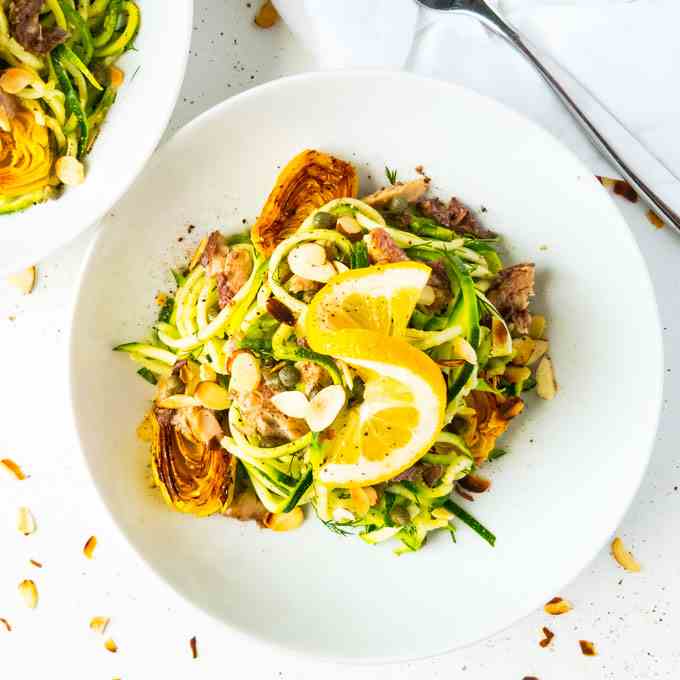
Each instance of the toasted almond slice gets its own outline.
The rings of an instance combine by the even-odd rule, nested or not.
[[[338,260],[334,260],[333,263],[332,263],[337,273],[340,274],[349,271],[349,267],[342,262]]]
[[[112,653],[116,653],[118,651],[118,647],[114,641],[111,639],[107,639],[104,645],[104,646],[108,651]]]
[[[369,505],[372,507],[377,504],[378,500],[378,494],[374,487],[370,486],[366,487],[362,487],[369,501]]]
[[[227,390],[222,386],[214,382],[206,381],[200,383],[197,387],[195,393],[195,397],[207,408],[215,410],[226,410],[231,404],[231,399]]]
[[[26,476],[22,470],[13,460],[9,459],[2,459],[0,462],[1,465],[15,476],[17,480],[21,481],[26,479]]]
[[[88,559],[92,559],[94,551],[97,545],[97,540],[95,536],[90,536],[87,540],[83,548],[83,553]]]
[[[548,646],[554,637],[554,633],[550,629],[546,627],[542,627],[542,631],[544,635],[544,639],[539,641],[539,645],[544,648]]]
[[[38,601],[38,593],[34,581],[28,579],[21,582],[18,587],[20,593],[27,607],[34,609],[36,608]]]
[[[295,324],[295,317],[291,309],[274,297],[267,300],[266,307],[268,312],[278,321],[287,325],[294,326]]]
[[[491,320],[491,328],[492,350],[491,356],[505,356],[511,353],[512,349],[512,339],[505,323],[494,316]]]
[[[7,620],[7,619],[0,617],[0,623],[2,623],[8,632],[12,632],[12,628],[10,624]]]
[[[110,617],[103,617],[97,616],[92,618],[89,625],[91,630],[97,633],[102,634],[104,633],[110,621]]]
[[[529,330],[529,336],[534,339],[539,339],[543,338],[545,332],[546,324],[546,320],[545,316],[541,315],[533,315],[530,323]]]
[[[255,17],[254,22],[259,28],[268,29],[275,25],[279,18],[279,15],[271,0],[266,0],[259,10]]]
[[[200,381],[199,374],[199,365],[193,361],[189,360],[180,367],[179,376],[185,386],[185,394],[189,396],[193,396],[197,386]]]
[[[435,292],[433,287],[426,285],[422,289],[418,303],[423,306],[429,306],[433,304],[435,300]]]
[[[584,640],[579,640],[579,644],[583,655],[588,656],[596,656],[597,654],[594,643]]]
[[[463,336],[456,336],[452,342],[452,350],[455,357],[464,360],[473,365],[477,363],[477,356],[475,351],[468,341]]]
[[[535,347],[535,342],[531,337],[525,336],[520,337],[512,340],[512,346],[515,353],[514,357],[512,359],[512,363],[516,365],[523,366],[527,365]]]
[[[304,513],[300,507],[296,507],[294,510],[288,513],[268,513],[264,520],[264,526],[278,532],[283,532],[293,530],[299,527],[302,523],[304,519]]]
[[[548,352],[549,348],[549,342],[546,340],[536,339],[538,340],[534,340],[534,346],[531,354],[526,363],[528,366],[532,366]]]
[[[195,636],[190,639],[189,644],[190,642],[190,648],[193,660],[194,658],[195,660],[198,656],[197,641]]]
[[[260,362],[254,355],[249,352],[240,352],[235,355],[230,367],[231,377],[229,386],[230,390],[241,393],[247,393],[252,391],[257,388],[261,380]]]
[[[22,68],[10,68],[5,70],[0,78],[0,88],[10,94],[17,94],[36,81],[36,77],[30,72]]]
[[[651,210],[647,210],[646,215],[651,224],[658,229],[664,228],[664,222],[655,212]]]
[[[525,381],[531,376],[531,370],[525,366],[508,366],[502,376],[510,383],[515,384]]]
[[[24,270],[8,277],[8,282],[13,286],[19,290],[22,294],[27,295],[31,293],[35,285],[37,277],[37,270],[35,266],[31,266]]]
[[[82,184],[85,179],[85,169],[83,163],[73,156],[62,156],[55,162],[55,173],[58,179],[66,186],[76,186]]]
[[[548,602],[544,605],[544,611],[551,615],[560,615],[568,612],[573,609],[573,608],[570,602],[560,597],[554,597]]]
[[[627,551],[622,541],[619,537],[615,537],[611,546],[612,553],[617,562],[627,571],[632,572],[637,572],[641,571],[641,566],[635,559],[631,553]]]
[[[17,527],[20,532],[27,536],[35,532],[36,528],[35,520],[30,510],[26,507],[20,507],[17,516]]]
[[[336,223],[336,230],[350,240],[355,241],[361,239],[363,232],[361,225],[350,215],[339,217]]]
[[[196,397],[183,394],[176,394],[166,398],[156,403],[160,408],[171,409],[176,409],[196,406],[200,406],[201,402]]]
[[[294,274],[308,280],[325,283],[337,273],[332,263],[327,263],[327,257],[325,249],[319,243],[304,243],[292,250],[288,256],[288,263],[291,270]]]
[[[330,426],[339,414],[345,403],[346,396],[343,388],[339,385],[331,385],[320,390],[309,403],[306,416],[307,423],[313,432],[320,432]]]
[[[355,487],[350,489],[351,498],[355,509],[359,516],[365,515],[370,510],[370,504],[368,496],[363,488],[359,487]]]
[[[491,487],[491,481],[488,479],[479,475],[473,474],[469,474],[459,480],[458,483],[466,490],[473,493],[484,493]]]
[[[209,239],[206,235],[199,243],[196,250],[193,255],[189,265],[189,271],[193,270],[199,263]]]
[[[558,389],[551,360],[548,356],[544,356],[541,360],[536,371],[537,389],[538,396],[546,400],[550,400],[554,398]]]
[[[306,417],[309,405],[308,399],[301,391],[294,390],[277,393],[271,399],[271,401],[277,409],[289,417],[302,419]]]

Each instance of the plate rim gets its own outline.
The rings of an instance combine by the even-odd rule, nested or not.
[[[161,573],[153,565],[129,538],[101,493],[87,458],[75,411],[74,328],[83,290],[83,283],[100,242],[106,234],[107,227],[104,220],[100,229],[86,250],[76,281],[71,307],[67,339],[68,357],[68,390],[70,419],[80,454],[99,501],[103,505],[115,528],[153,575],[194,610],[198,611],[240,638],[291,657],[302,657],[310,660],[360,666],[388,665],[436,658],[480,643],[511,628],[528,617],[539,607],[538,603],[525,607],[509,622],[476,639],[423,654],[392,656],[332,656],[315,652],[306,647],[292,647],[254,632],[244,630],[190,599]],[[206,122],[239,103],[267,91],[287,87],[291,82],[333,79],[365,79],[386,78],[424,82],[481,100],[500,111],[504,117],[514,117],[559,147],[588,175],[595,175],[578,156],[555,136],[535,121],[498,100],[457,83],[403,71],[380,69],[350,69],[341,71],[312,71],[284,77],[265,83],[223,100],[191,120],[180,129],[154,153],[142,171],[149,172],[162,164],[166,155],[172,154],[173,148]],[[593,562],[627,514],[636,498],[649,467],[660,422],[665,377],[663,372],[664,348],[657,297],[645,258],[626,220],[611,196],[607,194],[612,210],[612,221],[615,215],[620,227],[620,236],[627,239],[641,265],[644,276],[639,282],[651,304],[654,320],[655,353],[658,358],[657,365],[649,371],[656,376],[656,394],[647,396],[653,403],[654,418],[644,450],[645,455],[632,491],[617,514],[612,515],[610,529],[598,544],[598,549],[566,579],[562,579],[544,596],[546,600],[556,592],[572,584]]]

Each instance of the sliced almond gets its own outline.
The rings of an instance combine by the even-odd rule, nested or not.
[[[508,366],[502,376],[510,383],[515,384],[525,381],[531,376],[531,370],[525,366]]]
[[[187,418],[191,430],[196,438],[206,444],[208,444],[215,438],[221,438],[223,434],[222,428],[213,411],[207,408],[195,408],[187,412]]]
[[[253,22],[260,28],[267,29],[275,25],[279,18],[279,15],[271,0],[266,0],[257,13]]]
[[[257,357],[249,352],[240,352],[235,355],[230,367],[231,375],[231,379],[229,385],[230,390],[243,394],[255,390],[261,381],[261,376],[260,363]]]
[[[112,653],[116,653],[118,651],[118,647],[115,642],[111,639],[108,639],[104,644],[105,649],[110,652]]]
[[[350,488],[350,493],[354,507],[358,515],[361,516],[365,515],[370,509],[370,504],[368,496],[363,488],[360,487]]]
[[[513,346],[511,336],[505,323],[501,320],[493,316],[491,322],[492,356],[505,356],[511,353]]]
[[[426,285],[422,290],[419,298],[418,303],[419,304],[426,307],[432,305],[435,300],[435,292],[433,287]]]
[[[548,646],[554,637],[554,633],[547,627],[543,627],[542,630],[545,638],[539,641],[539,645],[544,648]]]
[[[92,559],[94,551],[97,545],[97,540],[95,536],[90,536],[87,540],[83,548],[83,553],[88,559]]]
[[[0,623],[2,623],[7,631],[7,632],[11,632],[12,630],[12,628],[10,624],[7,620],[7,619],[0,617]]]
[[[185,386],[185,394],[192,397],[200,381],[199,372],[199,365],[195,362],[189,360],[180,367],[179,374],[180,378]]]
[[[193,255],[189,265],[189,271],[193,270],[199,263],[208,242],[208,238],[206,235],[199,243]]]
[[[547,400],[553,399],[556,395],[558,387],[554,376],[554,372],[551,360],[548,356],[544,356],[541,360],[536,371],[537,389],[537,393],[540,398]]]
[[[531,354],[526,363],[527,366],[532,366],[548,352],[549,348],[549,343],[547,340],[536,339],[534,342],[534,346]]]
[[[0,464],[11,473],[14,475],[17,480],[21,481],[26,479],[26,476],[20,467],[13,460],[9,459],[0,459]]]
[[[264,526],[278,532],[283,532],[293,530],[299,527],[302,523],[304,519],[304,513],[300,507],[296,507],[294,510],[288,513],[268,513],[264,520]]]
[[[336,223],[336,230],[351,241],[355,241],[360,240],[363,234],[363,230],[359,223],[350,215],[339,217]]]
[[[554,597],[548,602],[544,606],[544,611],[551,615],[559,615],[564,614],[568,612],[573,609],[573,608],[570,602],[560,597]]]
[[[35,584],[32,580],[28,579],[23,581],[18,585],[19,592],[28,608],[35,609],[38,602],[38,592]]]
[[[97,616],[92,618],[89,625],[90,629],[99,634],[103,634],[105,631],[110,621],[110,618]]]
[[[195,397],[207,408],[219,411],[227,409],[231,404],[231,399],[227,390],[222,386],[214,382],[206,381],[200,383],[197,387],[195,393]]]
[[[319,243],[305,243],[298,246],[291,251],[288,256],[288,263],[291,270],[294,274],[308,280],[325,283],[337,273],[332,263],[327,262],[327,257],[325,249]]]
[[[349,271],[349,267],[342,262],[338,260],[334,260],[333,263],[332,263],[337,273],[340,274]]]
[[[190,639],[189,644],[190,642],[190,648],[193,660],[194,658],[195,660],[198,656],[197,641],[195,636]]]
[[[477,362],[477,356],[475,350],[465,338],[461,336],[458,336],[452,340],[452,350],[455,357],[464,360],[468,363],[475,365]]]
[[[530,323],[529,330],[529,336],[534,339],[540,339],[544,337],[546,326],[546,318],[542,315],[533,315]]]
[[[278,321],[287,325],[294,326],[296,321],[293,312],[284,304],[275,298],[270,298],[266,304],[267,312]]]
[[[491,481],[488,479],[479,475],[473,474],[468,474],[457,482],[466,490],[473,493],[484,493],[491,487]]]
[[[32,266],[16,274],[9,276],[7,280],[13,286],[19,290],[22,294],[27,295],[31,293],[35,285],[37,277],[37,270],[35,266]]]
[[[597,652],[594,643],[584,640],[579,640],[579,644],[583,655],[588,656],[596,656]]]
[[[291,390],[278,393],[271,398],[271,401],[278,410],[290,417],[304,419],[308,413],[309,402],[304,393],[296,390]]]
[[[313,432],[320,432],[330,426],[339,414],[345,403],[346,396],[343,388],[339,385],[331,385],[320,390],[309,403],[306,418],[307,423]]]
[[[612,553],[617,562],[627,571],[632,572],[637,572],[641,571],[641,565],[637,562],[633,556],[625,547],[622,541],[618,536],[613,541],[611,547]]]
[[[183,394],[176,394],[165,398],[157,403],[157,407],[168,409],[177,409],[198,406],[202,404],[196,397]]]
[[[62,156],[55,162],[55,173],[58,179],[66,186],[76,186],[82,184],[85,179],[85,168],[82,162],[72,156]]]
[[[377,504],[378,500],[378,494],[374,487],[370,486],[366,487],[362,487],[369,501],[369,505],[372,507]]]
[[[454,517],[453,513],[452,513],[443,507],[438,507],[431,511],[432,516],[438,519],[449,520]]]
[[[523,366],[527,365],[534,349],[535,341],[531,337],[525,336],[520,337],[512,340],[512,347],[514,352],[514,356],[512,359],[512,363],[516,365]]]
[[[20,507],[17,516],[17,527],[20,532],[27,536],[35,532],[36,528],[35,520],[30,510],[26,507]]]

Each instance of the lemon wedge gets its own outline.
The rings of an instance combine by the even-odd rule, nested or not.
[[[416,462],[432,445],[443,424],[446,404],[446,388],[440,369],[428,356],[401,339],[366,330],[344,329],[327,339],[325,348],[328,353],[352,366],[365,383],[363,401],[343,411],[332,426],[333,437],[324,441],[324,462],[319,471],[319,481],[326,486],[345,488],[375,484],[392,478]]]
[[[348,271],[336,276],[315,295],[307,311],[305,323],[307,337],[311,347],[316,351],[334,355],[328,348],[332,346],[335,333],[347,329],[358,329],[369,330],[383,335],[402,336],[405,331],[412,314],[431,273],[430,267],[416,262],[400,262],[391,264],[379,265]]]

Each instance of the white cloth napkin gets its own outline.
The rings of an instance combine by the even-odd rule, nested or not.
[[[533,68],[504,41],[480,25],[474,18],[421,9],[413,0],[275,0],[275,4],[296,36],[318,57],[320,68],[404,68],[417,73],[453,81],[500,100],[538,122],[565,143],[598,174],[617,174],[593,147]],[[628,129],[673,172],[680,178],[680,41],[677,36],[680,19],[680,0],[491,0],[501,13],[538,47],[548,53],[591,91]]]

